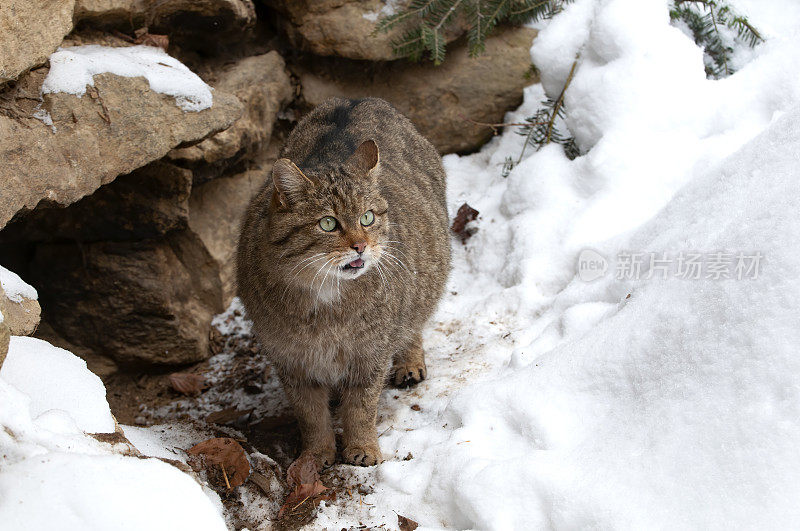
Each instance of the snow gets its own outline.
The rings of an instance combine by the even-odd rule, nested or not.
[[[114,421],[105,398],[105,388],[100,378],[89,371],[84,361],[67,351],[35,338],[13,336],[10,341],[8,355],[0,370],[0,377],[30,397],[30,414],[34,419],[46,412],[54,410],[66,411],[82,431],[97,433],[114,432]]]
[[[137,450],[126,444],[103,443],[86,432],[112,433],[115,427],[100,378],[88,371],[84,362],[69,352],[34,338],[12,336],[7,356],[0,370],[0,519],[4,528],[19,530],[50,529],[76,530],[95,529],[174,529],[225,530],[219,498],[187,475],[162,461],[137,457]],[[148,452],[166,454],[167,446],[159,447],[156,432],[149,437]]]
[[[67,93],[82,96],[86,91],[86,86],[94,86],[94,75],[109,73],[125,77],[145,77],[153,91],[174,97],[177,105],[185,111],[195,112],[210,108],[213,102],[212,89],[195,74],[179,61],[158,48],[148,46],[110,47],[95,45],[60,48],[50,56],[50,70],[42,86],[42,93]]]
[[[69,454],[51,454],[8,466],[0,475],[0,520],[11,529],[20,530],[55,529],[111,529],[130,530],[153,529],[226,529],[220,515],[194,480],[165,463],[154,459],[143,460],[117,455],[94,456]]]
[[[544,26],[531,51],[543,82],[526,89],[524,105],[505,119],[513,123],[533,114],[544,96],[558,97],[577,54],[577,68],[566,95],[567,125],[584,154],[571,162],[557,144],[533,151],[503,180],[500,169],[506,157],[518,157],[523,139],[510,130],[474,155],[445,157],[450,215],[465,201],[481,212],[476,233],[464,246],[454,241],[454,268],[445,298],[424,335],[430,378],[412,391],[386,390],[379,405],[378,434],[386,461],[374,470],[350,469],[351,480],[373,485],[363,503],[329,502],[309,528],[396,525],[399,513],[429,528],[490,529],[591,528],[792,528],[800,521],[800,459],[795,450],[800,442],[800,363],[795,354],[800,343],[800,257],[795,250],[800,230],[797,199],[800,195],[800,49],[795,45],[800,9],[786,1],[732,1],[769,39],[753,50],[734,50],[738,72],[722,81],[705,79],[702,51],[669,20],[667,2],[577,0]],[[604,260],[606,270],[590,283],[577,277],[579,256]],[[680,257],[698,255],[703,272],[697,280],[680,276]],[[756,270],[736,270],[738,256],[762,258]],[[626,255],[642,257],[640,274],[626,274]],[[650,268],[650,258],[667,257],[669,269]],[[729,278],[713,279],[720,264]]]
[[[395,15],[398,11],[398,0],[384,0],[381,10],[362,14],[362,17],[372,22],[378,22],[379,19]]]
[[[38,300],[38,295],[35,288],[26,283],[15,273],[1,266],[0,267],[0,284],[8,299],[19,304],[23,299]]]

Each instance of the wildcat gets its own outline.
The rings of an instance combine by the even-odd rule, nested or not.
[[[382,461],[376,433],[377,402],[387,377],[397,386],[416,384],[427,376],[420,332],[441,298],[450,267],[450,257],[444,171],[437,150],[391,104],[376,98],[353,100],[334,98],[321,103],[296,125],[274,166],[271,179],[251,201],[242,226],[237,259],[238,292],[266,356],[271,360],[299,422],[305,452],[311,452],[322,466],[333,464],[337,452],[329,400],[338,395],[344,462],[368,467]]]

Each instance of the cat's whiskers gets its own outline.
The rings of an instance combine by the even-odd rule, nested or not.
[[[392,250],[403,256],[406,260],[410,260],[409,256],[401,249],[398,246],[394,245],[386,245],[387,248]],[[392,240],[388,240],[383,243],[389,244],[387,243],[396,243],[402,245],[404,243],[397,241]]]
[[[321,291],[328,274],[331,270],[330,265],[337,260],[337,257],[334,257],[327,260],[317,271],[312,279],[310,286],[310,289],[313,293],[314,289],[314,284],[318,275],[325,269],[325,273],[322,278],[315,298],[314,299],[314,310],[316,311],[318,305],[317,304],[320,300]]]
[[[305,262],[307,262],[303,267],[298,270],[289,282],[287,282],[285,287],[281,295],[281,300],[285,300],[285,297],[288,291],[292,286],[294,281],[300,274],[305,269],[324,259],[327,253],[319,253],[303,260],[298,264],[293,267],[292,271],[298,267]]]
[[[393,247],[385,246],[382,254],[384,255],[398,266],[403,268],[406,272],[410,274],[411,272],[404,262],[390,251],[397,251]]]
[[[378,260],[375,265],[376,265],[376,269],[378,272],[380,276],[385,289],[388,290],[388,285],[386,279],[382,270],[382,266]]]
[[[305,262],[312,259],[324,256],[327,254],[325,253],[317,253],[309,257],[307,257],[301,260],[293,266],[291,270],[286,274],[287,276],[291,274],[294,270]],[[293,276],[292,281],[295,280]]]

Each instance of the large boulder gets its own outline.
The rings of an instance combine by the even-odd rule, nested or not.
[[[22,74],[32,68],[43,64],[73,27],[73,11],[76,0],[26,0],[22,1],[4,1],[0,3],[0,85],[10,80],[16,79]]]
[[[31,267],[31,279],[38,286],[48,322],[66,340],[112,358],[121,365],[169,365],[195,362],[206,358],[210,319],[219,308],[219,285],[214,283],[215,277],[208,269],[213,264],[201,245],[188,233],[174,232],[162,239],[131,242],[101,242],[86,244],[43,244],[38,246]]]
[[[213,83],[215,90],[233,94],[245,105],[244,113],[231,127],[191,147],[173,150],[169,155],[172,160],[193,170],[196,183],[203,182],[219,175],[243,161],[252,160],[269,142],[278,112],[290,101],[293,95],[293,88],[282,57],[275,51],[266,54],[244,58],[226,67],[217,75],[218,81]]]
[[[0,115],[0,138],[4,139],[0,147],[0,182],[4,183],[0,196],[0,227],[4,226],[17,212],[34,208],[41,202],[69,205],[116,178],[163,156],[174,147],[194,143],[228,127],[240,116],[242,106],[234,96],[216,90],[212,107],[199,112],[187,112],[178,107],[173,97],[154,92],[143,77],[130,78],[107,74],[94,75],[94,89],[82,97],[64,93],[45,94],[42,108],[48,111],[52,126],[32,117],[35,103],[20,97],[18,116]],[[24,77],[15,89],[28,94],[38,94],[47,69],[40,69]]]
[[[392,40],[401,36],[402,28],[394,29],[386,33],[374,34],[377,21],[382,17],[392,13],[408,4],[408,0],[393,1],[391,8],[383,0],[262,0],[267,4],[277,10],[283,15],[279,21],[293,46],[319,55],[378,61],[396,59],[391,44]],[[463,24],[456,24],[445,33],[444,37],[449,42],[461,36],[465,29]]]
[[[311,59],[296,66],[296,72],[300,79],[304,99],[311,105],[316,105],[333,96],[353,98],[372,96],[386,99],[407,116],[441,153],[475,151],[492,136],[492,129],[472,122],[501,123],[505,113],[519,106],[524,87],[537,81],[531,75],[530,47],[537,31],[529,28],[509,28],[486,39],[486,52],[476,58],[469,58],[464,44],[449,51],[447,60],[441,65],[435,67],[428,63],[416,64],[399,61],[374,64],[342,60]]]

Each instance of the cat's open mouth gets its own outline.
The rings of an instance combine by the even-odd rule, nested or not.
[[[359,270],[363,268],[364,266],[364,261],[360,258],[357,259],[344,265],[343,268],[345,270]]]

